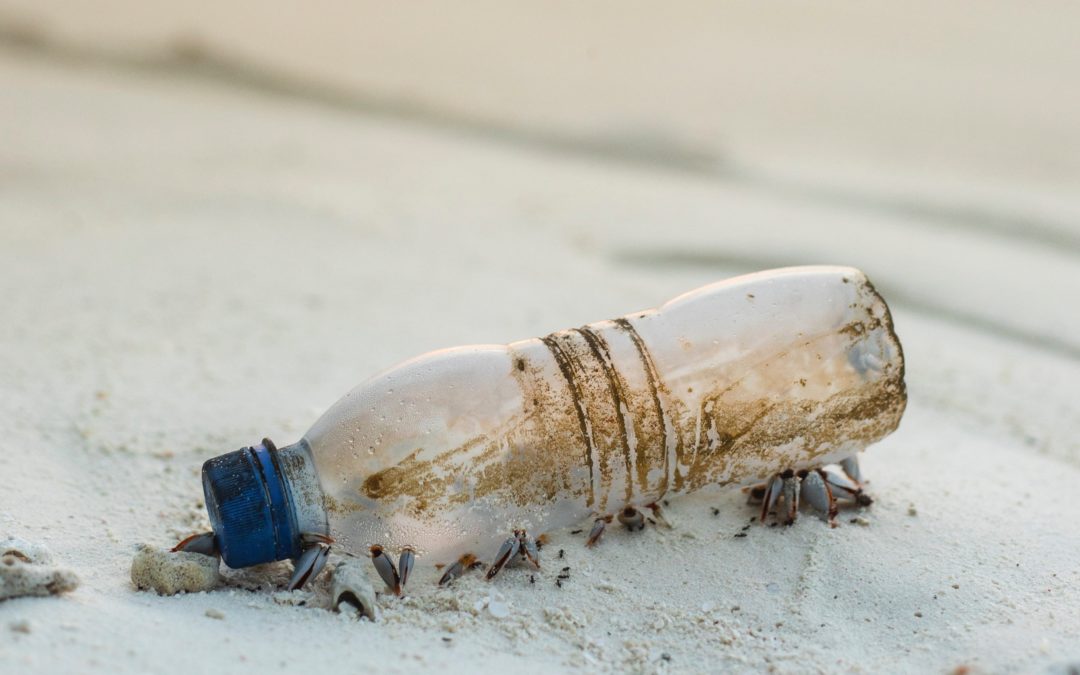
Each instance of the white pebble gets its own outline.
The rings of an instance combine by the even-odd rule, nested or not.
[[[75,574],[70,570],[52,565],[52,554],[44,546],[15,538],[0,540],[0,600],[17,597],[55,595],[71,591],[78,587],[79,581]]]

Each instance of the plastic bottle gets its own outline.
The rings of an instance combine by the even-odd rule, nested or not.
[[[202,472],[207,505],[223,560],[232,568],[298,556],[302,532],[330,533],[345,550],[361,555],[374,543],[393,551],[409,545],[430,562],[448,562],[466,551],[487,556],[517,527],[536,533],[709,486],[762,480],[784,469],[816,466],[849,456],[894,430],[906,405],[902,355],[887,306],[859,270],[840,267],[802,267],[758,273],[703,287],[654,309],[506,345],[469,346],[431,352],[380,373],[352,390],[325,413],[299,442],[277,450],[268,442],[208,460]]]

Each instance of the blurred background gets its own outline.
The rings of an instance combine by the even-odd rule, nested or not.
[[[439,2],[393,3],[331,0],[303,3],[242,1],[167,3],[124,0],[30,2],[7,0],[1,4],[6,43],[39,39],[72,58],[194,68],[241,86],[276,89],[302,97],[329,99],[358,110],[413,119],[454,130],[560,150],[603,154],[742,178],[760,162],[816,167],[824,160],[834,170],[859,173],[869,168],[894,170],[904,186],[938,191],[958,179],[1052,198],[1075,186],[1080,171],[1077,14],[1074,2],[831,3],[675,2],[661,9],[649,2],[468,2],[451,9]]]
[[[822,555],[804,575],[800,547],[776,547],[776,597],[806,599],[806,578],[824,584],[801,616],[774,602],[750,615],[763,588],[748,576],[743,599],[747,626],[766,626],[760,647],[744,648],[740,668],[760,670],[785,662],[820,669],[941,671],[988,663],[991,672],[1033,670],[1077,656],[1075,502],[1056,500],[1075,483],[1080,464],[1080,3],[926,2],[177,2],[134,0],[0,0],[0,474],[17,487],[0,491],[0,526],[42,535],[71,561],[82,561],[87,596],[116,600],[108,609],[121,624],[147,626],[142,642],[123,656],[134,673],[160,662],[163,652],[178,673],[188,663],[167,625],[157,621],[166,604],[133,597],[125,574],[134,540],[164,542],[204,527],[196,470],[203,459],[269,436],[281,444],[298,438],[332,402],[372,373],[420,352],[461,343],[506,342],[654,306],[679,293],[734,274],[792,264],[835,263],[862,267],[890,302],[907,359],[910,409],[897,433],[867,453],[866,470],[882,500],[859,561],[870,614],[882,625],[847,612],[831,599],[849,590],[845,568],[858,537],[833,537],[846,553]],[[35,627],[34,639],[74,646],[6,652],[80,667],[111,643],[109,623],[93,628],[105,603],[64,610],[85,631],[75,638]],[[311,632],[305,658],[331,668],[357,636],[345,628]],[[240,640],[200,627],[197,643],[224,654],[263,638],[259,617],[232,625]],[[681,567],[728,579],[730,571],[709,547],[684,549]],[[711,654],[703,633],[670,630],[664,649]],[[926,589],[961,588],[964,600],[923,618]],[[697,606],[696,582],[657,600],[658,612]],[[577,658],[577,635],[526,652],[543,659]],[[489,623],[478,659],[513,659]],[[274,668],[295,654],[291,626],[274,649],[259,657]],[[638,597],[620,601],[610,616],[638,616]],[[437,639],[404,623],[394,639]],[[595,616],[595,640],[621,630]],[[671,562],[663,550],[641,549],[657,566]]]
[[[860,172],[870,167],[895,171],[906,186],[935,189],[961,178],[1018,191],[1032,189],[1049,199],[1076,185],[1079,170],[1077,10],[1074,3],[922,2],[792,2],[781,6],[751,2],[674,2],[661,9],[649,2],[470,2],[451,9],[438,2],[387,3],[324,0],[309,3],[217,2],[158,3],[123,0],[34,2],[5,0],[1,6],[6,43],[41,40],[70,57],[192,67],[242,86],[276,89],[300,96],[330,99],[353,108],[554,149],[605,154],[741,177],[758,161],[815,166],[824,159],[837,170]]]
[[[1080,354],[1080,76],[1080,9],[1075,3],[919,2],[668,3],[622,2],[413,2],[138,2],[131,0],[1,0],[0,172],[4,232],[13,242],[47,238],[54,253],[83,237],[116,261],[166,248],[177,253],[153,269],[172,268],[166,283],[198,278],[196,297],[214,296],[213,275],[226,273],[237,254],[258,252],[276,264],[307,257],[325,278],[281,280],[290,289],[305,284],[329,317],[380,296],[389,308],[379,319],[410,327],[404,343],[364,333],[364,344],[400,346],[386,360],[457,341],[495,341],[626,310],[615,297],[651,305],[691,285],[734,273],[788,264],[841,263],[863,267],[898,307],[1075,362]],[[518,282],[526,294],[540,294],[521,321],[487,314],[488,305],[473,302]],[[424,327],[416,296],[477,307],[436,336]],[[24,257],[9,246],[13,271]],[[601,288],[579,294],[584,280]]]
[[[728,258],[749,253],[763,263],[819,251],[830,260],[878,246],[887,247],[899,273],[919,268],[918,295],[1029,333],[1045,331],[1077,353],[1080,315],[1021,305],[994,309],[997,296],[1025,297],[1052,282],[1068,292],[1080,292],[1074,259],[1080,252],[1080,86],[1080,47],[1075,32],[1080,16],[1075,3],[919,2],[670,3],[662,9],[647,2],[470,2],[451,8],[440,2],[394,3],[328,0],[308,3],[214,2],[159,3],[124,0],[30,2],[0,1],[0,45],[7,55],[164,81],[201,80],[228,90],[320,107],[367,122],[386,120],[491,147],[616,168],[637,168],[717,192],[737,190],[760,202],[821,213],[830,210],[859,223],[844,242],[821,242],[808,219],[787,219],[779,242],[749,217],[708,218],[710,250],[675,238],[644,256],[630,232],[616,256],[657,263],[706,257],[720,247]],[[574,224],[584,240],[595,230],[639,230],[654,225],[610,214],[600,223]],[[985,265],[960,276],[947,269],[970,259],[971,236],[987,247]],[[1037,281],[1002,265],[1013,259],[1043,259],[1050,268]],[[873,242],[859,241],[876,226],[889,230]],[[958,293],[938,291],[943,278],[961,286]]]

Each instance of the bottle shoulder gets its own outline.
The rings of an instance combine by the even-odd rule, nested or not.
[[[512,375],[512,358],[507,345],[475,345],[434,351],[401,363],[376,375],[357,386],[332,406],[304,436],[319,463],[329,455],[347,453],[358,462],[363,471],[374,472],[400,461],[423,446],[447,447],[496,428],[507,415],[520,408],[520,391]]]

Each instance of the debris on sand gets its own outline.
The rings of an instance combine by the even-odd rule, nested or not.
[[[332,607],[338,611],[342,610],[341,604],[351,605],[362,615],[373,621],[378,620],[378,609],[376,603],[375,593],[366,573],[366,568],[353,561],[345,561],[338,564],[334,569],[331,589]]]
[[[45,596],[62,594],[73,590],[79,586],[79,580],[73,571],[54,565],[52,553],[44,546],[16,538],[0,539],[0,601],[11,598],[27,596]]]
[[[173,552],[144,544],[140,546],[132,562],[131,571],[132,584],[141,589],[151,589],[162,595],[171,595],[181,592],[191,592],[208,591],[217,587],[221,580],[219,569],[219,560],[215,557],[189,552]]]

